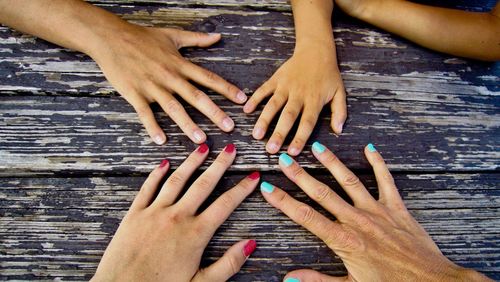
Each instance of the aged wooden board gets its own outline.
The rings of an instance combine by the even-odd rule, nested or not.
[[[60,173],[115,173],[146,172],[161,159],[168,158],[176,167],[195,147],[174,124],[161,113],[157,115],[161,125],[169,134],[170,139],[166,145],[158,146],[151,142],[131,107],[122,98],[92,97],[7,96],[2,98],[0,106],[0,175]],[[312,138],[328,145],[352,168],[359,169],[369,168],[362,153],[363,147],[370,142],[374,142],[392,168],[399,171],[482,170],[494,170],[498,168],[499,127],[500,115],[493,101],[497,97],[486,97],[481,101],[493,100],[485,105],[474,102],[472,96],[471,102],[464,104],[395,100],[386,98],[350,97],[350,117],[344,134],[340,137],[335,137],[329,128],[329,113],[324,113]],[[232,134],[223,133],[198,113],[193,115],[195,121],[199,122],[212,140],[214,151],[220,151],[228,142],[234,142],[238,149],[238,156],[232,170],[275,170],[277,166],[277,156],[271,156],[265,152],[265,143],[253,139],[250,134],[257,115],[247,116],[241,113],[241,106],[235,106],[219,97],[214,97],[233,118],[238,126]],[[298,160],[307,167],[322,167],[311,154],[309,145]]]
[[[82,178],[4,178],[0,184],[0,272],[3,279],[48,279],[81,280],[90,278],[106,245],[145,177]],[[500,221],[499,217],[500,199],[497,185],[500,180],[500,174],[464,174],[444,175],[440,174],[406,175],[397,174],[395,178],[409,209],[436,241],[445,255],[460,265],[477,269],[496,279],[500,279]],[[207,250],[204,263],[208,263],[221,255],[223,251],[235,241],[246,238],[256,238],[259,246],[235,280],[242,281],[280,281],[286,271],[302,267],[310,267],[332,274],[339,275],[345,273],[342,265],[318,239],[292,222],[265,202],[259,192],[254,192],[220,229]],[[283,187],[295,197],[312,204],[305,196],[282,175],[266,173],[262,179],[276,183],[283,183]],[[230,187],[245,175],[235,174],[225,177],[209,201]],[[376,193],[373,175],[363,175],[362,180]],[[318,178],[335,187],[337,192],[340,188],[324,174]]]

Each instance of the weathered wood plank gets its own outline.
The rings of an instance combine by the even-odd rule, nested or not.
[[[124,173],[149,171],[153,164],[166,157],[176,166],[196,147],[163,113],[158,113],[157,117],[170,139],[165,146],[157,146],[151,142],[131,107],[122,98],[98,97],[54,97],[42,96],[34,97],[8,96],[1,99],[0,108],[0,175],[14,175],[58,173]],[[311,139],[318,140],[332,148],[351,168],[360,169],[369,168],[361,152],[366,143],[373,142],[383,154],[392,169],[400,171],[424,170],[429,171],[456,170],[460,171],[497,170],[499,155],[500,115],[498,109],[498,97],[486,96],[477,104],[472,97],[470,103],[446,103],[398,100],[379,97],[349,97],[350,116],[344,134],[336,138],[329,128],[329,114],[324,112]],[[277,170],[277,156],[270,156],[265,151],[265,142],[254,140],[251,136],[251,129],[258,115],[242,115],[240,106],[236,106],[217,95],[213,97],[233,118],[238,127],[231,134],[224,133],[195,110],[189,110],[197,123],[207,132],[215,151],[220,151],[226,143],[234,142],[238,147],[238,155],[232,170]],[[310,147],[297,159],[307,167],[322,167],[310,153]]]
[[[0,185],[0,279],[48,279],[81,280],[90,278],[106,246],[144,178],[139,177],[82,178],[4,178]],[[409,209],[437,242],[445,255],[457,263],[483,272],[496,279],[500,279],[500,213],[499,174],[458,174],[452,175],[436,174],[420,175],[394,175]],[[227,247],[236,241],[245,238],[256,238],[259,246],[234,281],[279,281],[287,271],[301,267],[310,267],[335,275],[343,274],[344,270],[339,259],[330,255],[330,251],[315,237],[292,222],[265,202],[259,193],[255,192],[236,211],[217,233],[205,255],[205,263],[219,257]],[[264,174],[263,179],[276,183],[283,183],[283,187],[295,197],[316,206],[282,175]],[[225,177],[208,203],[244,176],[236,174]],[[362,179],[375,194],[375,187],[373,175],[363,175]],[[325,174],[320,179],[340,190]]]

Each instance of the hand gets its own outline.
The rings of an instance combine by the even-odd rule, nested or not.
[[[379,201],[374,199],[355,175],[330,151],[316,141],[313,145],[313,154],[330,172],[354,202],[354,207],[347,203],[326,185],[318,181],[310,175],[285,153],[280,156],[280,167],[289,179],[295,183],[309,196],[337,218],[337,221],[332,221],[307,205],[295,200],[282,190],[266,182],[261,183],[261,189],[266,200],[272,205],[282,211],[294,221],[318,236],[342,259],[348,272],[346,277],[331,277],[312,270],[298,270],[287,274],[285,282],[330,281],[485,281],[487,278],[473,271],[462,268],[449,261],[440,251],[428,234],[408,212],[398,192],[393,179],[382,157],[370,143],[364,150],[369,163],[373,166],[379,190]]]
[[[256,123],[253,132],[253,138],[262,139],[275,115],[283,108],[275,129],[266,146],[267,152],[273,154],[278,152],[283,144],[285,139],[297,118],[301,113],[300,123],[294,138],[288,148],[288,153],[296,157],[303,149],[305,144],[313,130],[323,106],[331,101],[331,108],[332,114],[331,125],[335,134],[340,134],[347,116],[346,95],[335,56],[334,45],[322,42],[314,43],[309,42],[305,45],[298,45],[292,57],[281,66],[271,78],[255,91],[244,107],[244,113],[252,113],[261,101],[272,94]]]
[[[254,240],[245,240],[235,244],[215,263],[204,269],[199,269],[202,253],[216,230],[230,215],[235,208],[254,190],[260,177],[258,172],[253,173],[222,195],[212,204],[197,216],[196,212],[215,187],[218,181],[234,160],[236,152],[233,144],[227,145],[210,167],[197,179],[180,199],[176,201],[187,181],[208,155],[208,147],[204,144],[191,154],[167,180],[155,198],[157,189],[169,168],[168,161],[164,161],[149,175],[124,218],[103,256],[93,280],[98,281],[158,281],[159,279],[167,281],[226,281],[239,270],[247,258],[254,250],[256,245]]]
[[[381,4],[379,0],[335,0],[335,4],[341,8],[344,12],[353,17],[358,18],[364,18],[363,16],[364,14],[377,8]],[[406,0],[383,0],[387,2],[404,1]]]
[[[220,40],[221,34],[207,34],[167,28],[150,28],[126,23],[111,34],[106,34],[105,45],[100,45],[97,52],[90,54],[98,64],[109,81],[124,98],[133,106],[150,137],[158,144],[166,143],[166,136],[158,124],[150,107],[150,103],[157,102],[165,112],[181,129],[192,141],[199,144],[205,142],[206,135],[189,116],[184,108],[173,95],[178,95],[205,115],[222,130],[228,132],[234,129],[234,121],[223,111],[204,93],[191,84],[189,80],[193,81],[209,88],[223,95],[235,103],[244,103],[247,98],[243,92],[217,75],[194,64],[183,58],[178,51],[179,48],[192,46],[207,47]]]

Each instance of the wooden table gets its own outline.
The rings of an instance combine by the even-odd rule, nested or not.
[[[154,145],[149,139],[132,108],[114,92],[95,64],[88,57],[0,26],[0,244],[0,279],[86,280],[92,276],[105,248],[146,175],[161,159],[168,158],[176,167],[195,146],[156,108],[158,120],[171,139],[165,146]],[[335,35],[341,71],[348,92],[349,116],[343,136],[335,137],[329,129],[329,112],[324,113],[311,140],[318,140],[332,148],[361,178],[376,196],[374,177],[362,153],[365,144],[372,141],[386,158],[409,210],[432,236],[446,256],[458,264],[479,270],[495,279],[500,279],[500,175],[498,169],[500,154],[500,64],[472,61],[432,52],[335,11]],[[185,57],[218,73],[251,94],[293,52],[294,32],[290,7],[285,0],[215,0],[203,4],[199,1],[101,0],[95,3],[133,22],[146,25],[180,27],[191,30],[222,32],[224,40],[211,48],[185,50]],[[334,275],[346,274],[341,261],[314,236],[271,207],[255,191],[218,231],[205,253],[204,264],[212,262],[237,240],[256,237],[258,248],[234,280],[239,281],[280,281],[286,272],[298,268],[309,267]],[[244,115],[241,108],[212,93],[214,100],[230,113],[237,125],[235,132],[224,134],[196,111],[190,111],[212,141],[211,159],[230,141],[238,147],[238,158],[211,199],[227,189],[250,171],[261,170],[265,180],[280,184],[296,198],[314,204],[278,170],[277,157],[265,153],[264,143],[250,138],[251,130],[258,114]],[[310,142],[298,161],[344,196],[339,187],[310,154]],[[464,1],[441,1],[443,5],[473,10],[489,9],[495,1]]]

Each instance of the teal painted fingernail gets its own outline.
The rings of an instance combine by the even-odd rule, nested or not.
[[[296,278],[288,277],[290,278],[286,278],[285,281],[286,282],[299,282],[301,281],[297,278]]]
[[[367,146],[367,147],[370,153],[371,152],[375,152],[377,151],[375,147],[372,143],[369,143]]]
[[[317,152],[318,153],[323,153],[326,149],[326,147],[320,143],[316,141],[316,142],[313,143],[312,147],[313,151]]]
[[[279,160],[286,166],[284,167],[288,167],[293,164],[293,159],[287,154],[286,153],[282,153],[279,158]]]
[[[274,191],[274,187],[273,185],[269,183],[264,181],[264,182],[261,183],[260,188],[262,192],[268,193],[272,193]]]

